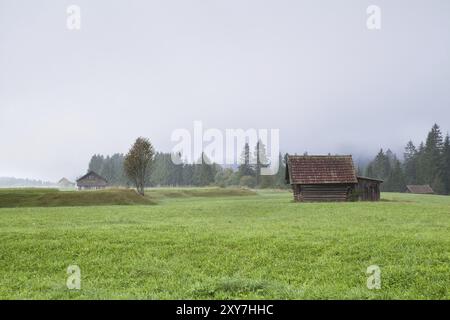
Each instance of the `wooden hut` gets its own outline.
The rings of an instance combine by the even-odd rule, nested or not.
[[[432,189],[430,185],[407,185],[407,191],[408,193],[421,194],[433,194],[435,193],[433,189]]]
[[[79,190],[93,190],[104,189],[107,187],[108,183],[106,179],[102,177],[98,174],[92,171],[89,171],[88,173],[77,180],[77,185]]]
[[[291,184],[295,201],[306,202],[333,201],[344,201],[355,200],[378,201],[380,198],[380,186],[381,180],[362,177],[357,177],[352,158],[349,154],[342,156],[288,156],[286,170],[286,179],[287,183]]]
[[[357,176],[358,183],[355,187],[355,196],[357,196],[359,201],[380,201],[380,185],[383,181],[383,180],[365,177]]]

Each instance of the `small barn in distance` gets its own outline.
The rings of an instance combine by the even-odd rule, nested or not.
[[[347,155],[343,156],[288,156],[286,168],[286,182],[292,186],[295,201],[306,202],[339,201],[359,200],[364,201],[378,201],[380,198],[380,188],[381,180],[364,177],[357,177],[352,158],[352,156]]]
[[[65,177],[63,178],[62,179],[58,181],[58,187],[63,188],[71,188],[75,187],[75,183],[74,183],[70,181],[66,178]]]
[[[433,189],[432,189],[430,185],[407,185],[407,191],[408,193],[421,194],[433,194],[435,193]]]
[[[108,183],[106,179],[102,177],[98,174],[92,171],[89,171],[88,173],[77,180],[77,185],[79,190],[93,190],[104,189],[107,187]]]

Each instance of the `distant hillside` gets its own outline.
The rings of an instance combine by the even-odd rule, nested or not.
[[[23,179],[11,177],[0,177],[0,188],[6,188],[27,187],[49,187],[56,186],[56,183],[45,181],[29,179]]]

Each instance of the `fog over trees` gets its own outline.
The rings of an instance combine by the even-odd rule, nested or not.
[[[39,180],[31,179],[26,179],[10,177],[0,177],[0,188],[21,187],[53,187],[57,184],[52,182]]]
[[[146,180],[145,186],[149,187],[166,186],[207,186],[214,185],[222,187],[233,186],[242,186],[267,188],[272,187],[281,188],[285,188],[284,177],[285,167],[283,156],[279,154],[280,167],[276,176],[265,176],[261,175],[261,168],[267,165],[266,147],[259,141],[253,152],[250,150],[250,146],[246,143],[241,158],[241,163],[236,170],[211,162],[204,152],[197,163],[189,163],[185,161],[181,164],[174,164],[171,153],[156,152],[151,165],[150,174]],[[131,186],[132,184],[124,173],[124,165],[125,155],[118,153],[111,156],[106,156],[98,154],[92,156],[89,164],[88,169],[97,173],[105,177],[112,186]]]
[[[406,185],[422,184],[429,184],[437,194],[450,194],[450,138],[448,133],[444,136],[439,126],[435,124],[428,133],[425,142],[420,142],[417,147],[411,140],[406,144],[402,163],[398,158],[391,150],[385,150],[381,149],[374,159],[365,169],[365,174],[368,176],[386,180],[382,185],[382,191],[394,191],[401,192],[405,191]]]
[[[288,188],[284,181],[285,165],[285,155],[279,154],[279,160],[280,166],[276,176],[261,176],[261,168],[267,165],[266,146],[259,141],[254,149],[247,143],[242,150],[239,167],[235,168],[226,167],[210,162],[206,155],[202,154],[202,160],[195,164],[184,162],[178,165],[173,164],[170,153],[156,152],[152,164],[151,173],[146,181],[145,186],[149,187],[166,186],[208,186],[213,185],[222,187],[233,186],[245,186],[255,188]],[[384,180],[381,191],[404,192],[407,184],[430,184],[437,194],[450,194],[450,138],[448,134],[444,136],[439,126],[434,124],[424,142],[420,142],[417,146],[411,141],[407,142],[404,153],[401,158],[389,149],[381,149],[369,164],[358,166],[358,174]],[[88,169],[97,172],[108,180],[112,186],[132,186],[123,171],[124,155],[118,153],[110,156],[98,155],[92,156]]]

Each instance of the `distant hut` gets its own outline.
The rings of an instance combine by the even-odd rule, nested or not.
[[[381,180],[363,177],[357,177],[352,158],[350,155],[340,156],[288,156],[286,170],[286,182],[292,186],[295,201],[306,202],[339,201],[359,200],[372,201],[378,201],[380,198],[380,188]]]
[[[435,193],[433,189],[432,189],[430,185],[407,185],[407,191],[408,193],[421,194],[433,194]]]
[[[58,181],[58,187],[63,188],[71,188],[75,187],[75,183],[74,183],[70,181],[66,178],[65,177],[63,178],[62,179]]]
[[[88,173],[77,180],[77,185],[79,190],[93,190],[104,189],[107,187],[108,183],[106,179],[102,177],[98,174],[92,171],[89,171]]]

